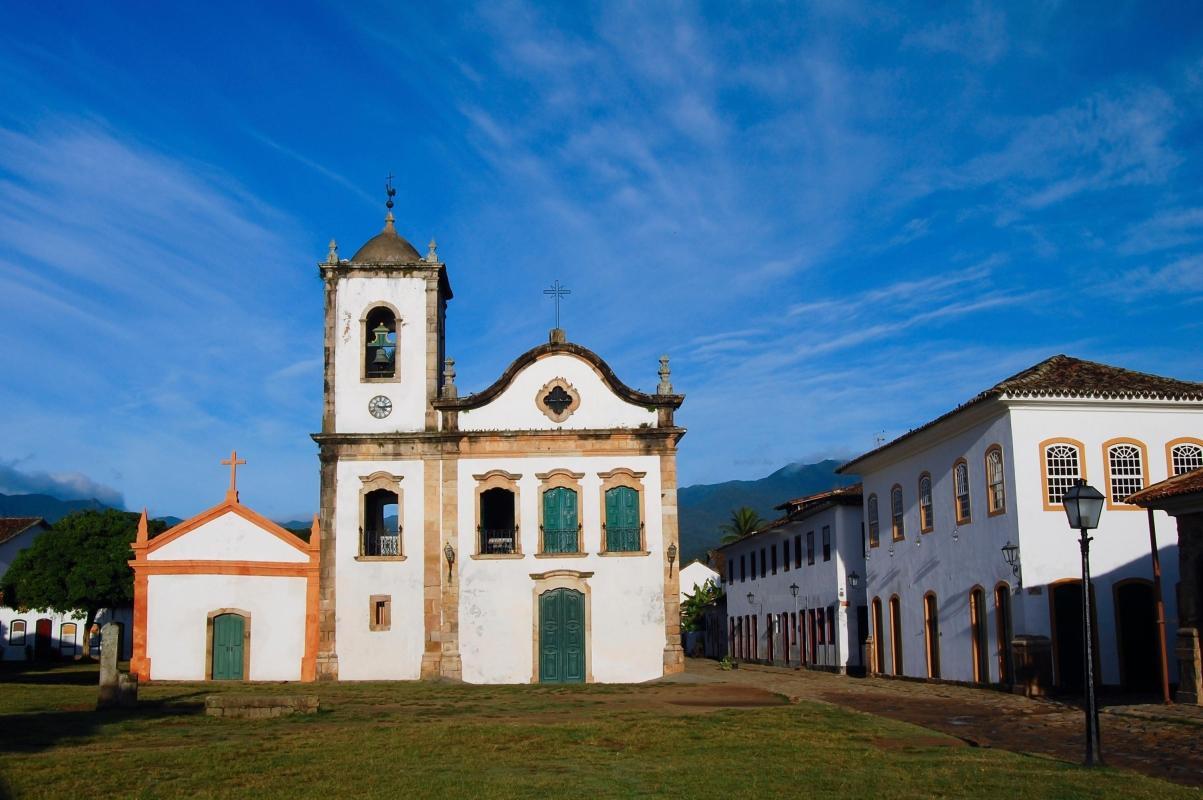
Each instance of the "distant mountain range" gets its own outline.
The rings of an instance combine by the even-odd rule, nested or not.
[[[719,527],[729,521],[732,511],[742,506],[750,506],[767,521],[782,515],[774,507],[794,498],[856,483],[859,479],[854,476],[838,475],[833,471],[843,462],[830,459],[811,464],[792,463],[758,480],[740,480],[683,487],[678,490],[680,563],[687,564],[695,558],[705,560],[706,551],[718,545],[723,535]]]
[[[706,551],[718,545],[722,534],[718,527],[727,522],[732,510],[748,505],[768,521],[780,515],[773,508],[789,499],[855,483],[858,478],[834,474],[841,461],[825,460],[814,464],[793,463],[757,480],[737,480],[714,484],[701,484],[680,488],[678,493],[680,554],[680,564],[687,564],[695,558],[705,559]],[[80,500],[63,500],[44,494],[0,495],[0,516],[40,516],[52,523],[73,512],[88,509],[102,509],[108,507],[96,499]],[[311,520],[290,520],[278,523],[307,539]],[[177,516],[158,517],[171,526],[183,521]]]
[[[0,494],[0,516],[13,517],[41,517],[52,523],[73,512],[90,509],[103,509],[108,506],[95,499],[79,500],[63,500],[44,494],[24,494],[10,495]]]

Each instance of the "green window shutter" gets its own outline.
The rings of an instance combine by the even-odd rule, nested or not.
[[[578,542],[577,495],[574,490],[564,487],[556,487],[546,491],[543,496],[543,535],[545,552],[561,552],[570,553],[579,551]]]
[[[641,544],[639,512],[639,492],[631,487],[620,486],[607,490],[605,497],[606,525],[606,550],[613,552],[630,552],[639,551]]]

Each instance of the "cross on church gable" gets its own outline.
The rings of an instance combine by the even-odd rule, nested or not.
[[[245,465],[247,462],[243,459],[238,458],[236,450],[232,450],[230,458],[221,460],[221,464],[230,467],[230,483],[227,495],[227,500],[237,502],[238,498],[236,483],[236,473],[238,465]]]

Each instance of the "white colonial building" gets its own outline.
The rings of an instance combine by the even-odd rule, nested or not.
[[[1149,523],[1144,511],[1123,501],[1146,485],[1203,463],[1203,385],[1149,375],[1057,355],[994,386],[958,408],[839,468],[862,477],[867,534],[866,569],[874,667],[882,673],[980,683],[1021,684],[1031,691],[1080,688],[1082,679],[1081,576],[1077,533],[1069,530],[1060,498],[1077,479],[1085,479],[1105,493],[1107,502],[1091,551],[1100,675],[1103,684],[1138,689],[1155,689],[1160,668],[1154,610]],[[1177,542],[1173,524],[1159,511],[1156,517],[1169,628],[1174,630]],[[1003,549],[1010,544],[1016,565],[1008,565]]]
[[[720,577],[719,573],[701,561],[696,559],[687,565],[681,567],[679,581],[679,598],[681,602],[708,583],[719,584]]]
[[[91,637],[85,629],[86,615],[82,613],[63,612],[52,609],[25,609],[11,608],[0,602],[0,661],[33,661],[76,658],[83,655],[86,647],[92,655],[99,655],[98,637]],[[41,517],[0,517],[0,577],[5,574],[18,552],[31,546],[36,539],[52,527]],[[96,624],[114,621],[121,633],[119,653],[123,659],[131,655],[131,642],[126,633],[131,617],[131,609],[125,608],[101,609],[97,615]]]
[[[383,230],[348,260],[338,257],[335,243],[319,269],[325,288],[325,395],[319,445],[321,485],[319,522],[310,543],[293,542],[230,497],[208,522],[192,520],[148,542],[137,558],[149,662],[143,677],[211,676],[215,670],[215,619],[239,615],[249,651],[221,657],[247,660],[241,678],[413,679],[439,676],[479,683],[644,681],[683,669],[678,597],[676,447],[684,432],[672,419],[684,397],[672,391],[666,358],[661,359],[659,388],[651,395],[627,387],[600,357],[553,329],[549,341],[518,356],[492,385],[475,394],[459,397],[452,360],[445,358],[445,313],[452,294],[447,272],[433,246],[424,257],[395,231],[391,211]],[[223,561],[245,552],[246,573]],[[155,564],[197,561],[194,571]],[[270,629],[275,644],[256,638]],[[191,644],[165,654],[185,637]]]
[[[778,507],[785,515],[751,535],[720,548],[725,558],[728,625],[728,652],[736,659],[822,667],[842,671],[864,669],[864,642],[867,629],[864,585],[860,578],[864,571],[864,549],[861,519],[861,493],[859,484],[792,500]]]

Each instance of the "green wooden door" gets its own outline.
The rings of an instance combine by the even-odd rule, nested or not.
[[[635,489],[623,486],[608,489],[605,495],[606,549],[612,552],[632,552],[640,550],[641,542],[639,523],[639,496]]]
[[[235,614],[223,614],[213,618],[212,680],[243,680],[244,634],[244,618]]]
[[[572,553],[579,552],[578,541],[577,495],[574,490],[563,487],[555,487],[543,493],[543,524],[544,552]]]
[[[583,683],[585,679],[585,623],[584,598],[583,593],[561,587],[544,593],[539,597],[540,631],[539,651],[540,655],[539,674],[541,683]]]

